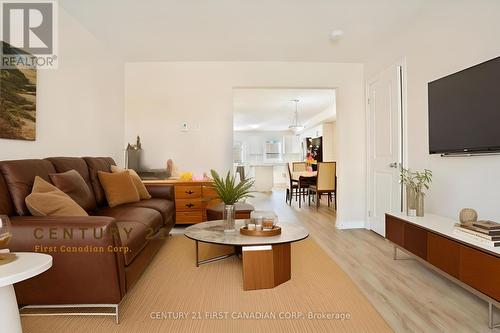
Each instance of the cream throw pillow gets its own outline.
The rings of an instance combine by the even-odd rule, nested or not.
[[[50,183],[41,178],[36,175],[31,193],[25,198],[25,202],[29,210],[33,216],[88,216],[87,212],[81,207],[69,196]]]
[[[108,203],[110,207],[114,207],[122,204],[140,201],[140,198],[137,190],[128,171],[126,171],[115,173],[110,173],[98,171],[98,176],[101,184],[104,190]]]
[[[132,169],[124,169],[114,165],[112,165],[111,168],[112,173],[116,173],[126,171],[128,171],[133,182],[139,194],[140,199],[143,200],[147,199],[151,199],[151,195],[150,195],[142,181],[136,171]]]

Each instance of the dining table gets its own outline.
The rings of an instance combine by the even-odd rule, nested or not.
[[[303,187],[306,188],[310,185],[312,185],[316,183],[317,173],[317,171],[293,171],[292,173],[291,171],[291,176],[292,180],[294,180],[298,182],[299,204],[299,209],[301,206],[302,196],[305,196],[306,194],[302,189]]]
[[[306,178],[310,178],[317,177],[317,171],[292,171],[291,174],[292,180],[294,180],[299,181],[301,177]]]

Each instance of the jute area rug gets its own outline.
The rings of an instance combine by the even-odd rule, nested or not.
[[[391,332],[390,327],[361,293],[350,278],[340,268],[311,238],[292,244],[292,279],[274,289],[251,291],[243,291],[242,280],[242,266],[239,258],[235,257],[196,267],[194,242],[180,234],[169,238],[141,278],[122,302],[120,309],[120,324],[116,325],[112,317],[22,317],[23,331],[28,333],[81,332],[262,332]],[[201,256],[213,256],[229,250],[224,247],[205,244],[200,247]]]

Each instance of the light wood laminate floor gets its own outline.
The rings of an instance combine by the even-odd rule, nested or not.
[[[500,329],[490,330],[487,325],[488,315],[487,303],[413,259],[393,261],[393,247],[388,241],[371,231],[362,229],[352,230],[339,230],[335,228],[335,210],[326,206],[326,196],[319,209],[305,205],[298,209],[298,204],[294,201],[291,207],[284,203],[284,191],[278,190],[270,194],[258,193],[248,201],[258,209],[274,210],[278,213],[281,223],[300,221],[310,230],[310,234],[353,280],[383,317],[396,332],[500,332]],[[500,311],[496,311],[496,322],[500,321]],[[407,256],[399,251],[399,256],[403,258]]]

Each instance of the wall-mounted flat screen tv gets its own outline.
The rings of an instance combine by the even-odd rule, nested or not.
[[[500,57],[488,61],[437,80],[428,83],[429,138],[429,150],[431,154],[475,153],[500,151]]]

